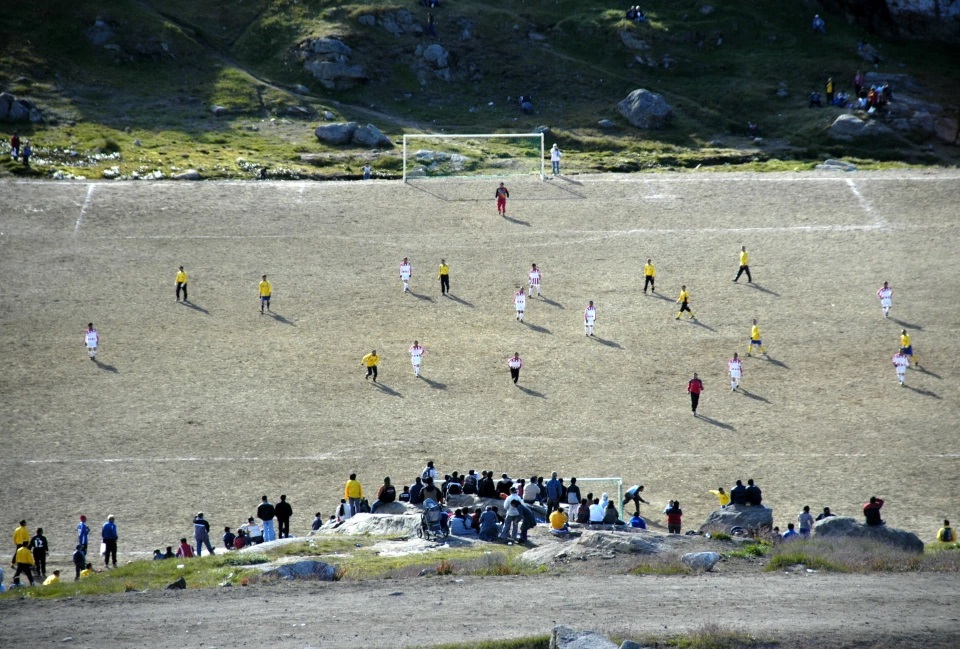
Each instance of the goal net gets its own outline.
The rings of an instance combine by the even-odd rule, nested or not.
[[[480,134],[458,135],[436,134],[404,134],[403,139],[403,182],[413,178],[486,177],[497,177],[511,175],[535,175],[544,178],[544,135],[540,133],[526,134]]]
[[[608,499],[614,502],[620,514],[622,520],[624,513],[622,502],[624,495],[623,481],[621,477],[583,478],[577,476],[577,484],[580,490],[581,498],[588,498],[588,495],[592,493],[594,498],[601,498],[604,493],[608,494]]]

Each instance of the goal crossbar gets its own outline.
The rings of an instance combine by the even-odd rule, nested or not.
[[[617,496],[616,505],[621,518],[623,518],[624,513],[623,500],[624,496],[623,489],[623,481],[622,477],[609,477],[589,478],[577,477],[577,485],[582,487],[584,483],[606,483],[615,485]],[[581,489],[582,497],[586,497],[586,489]],[[596,496],[599,494],[593,494]]]
[[[412,140],[419,139],[427,140],[432,139],[499,139],[522,138],[534,138],[539,139],[540,149],[540,164],[539,175],[541,180],[545,179],[545,139],[543,133],[511,133],[489,134],[439,134],[426,133],[422,134],[404,134],[402,145],[403,183],[408,181],[408,138]]]

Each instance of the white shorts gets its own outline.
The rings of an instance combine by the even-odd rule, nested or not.
[[[881,307],[887,308],[891,308],[892,306],[892,299],[890,298],[885,298],[881,299]]]
[[[587,319],[586,321],[585,319],[585,324],[589,326],[593,326],[595,321],[594,319]]]
[[[730,372],[730,377],[733,379],[738,379],[742,378],[741,372],[735,371],[734,372]]]
[[[413,366],[420,366],[421,364],[421,357],[412,357],[411,360]]]

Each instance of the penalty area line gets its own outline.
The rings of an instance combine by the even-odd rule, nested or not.
[[[79,216],[75,224],[75,234],[79,231],[81,224],[86,213],[92,205],[92,201],[97,185],[95,184],[89,184],[86,197],[82,205]]]

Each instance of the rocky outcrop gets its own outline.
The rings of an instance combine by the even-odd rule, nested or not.
[[[618,110],[633,126],[646,130],[653,130],[667,128],[672,122],[674,115],[672,107],[664,100],[662,96],[645,89],[636,89],[618,104]]]
[[[865,120],[853,114],[845,114],[839,116],[829,128],[827,134],[830,139],[847,142],[866,137],[882,137],[892,134],[891,129],[883,124],[875,120]]]
[[[578,536],[574,533],[568,541],[556,543],[547,543],[531,549],[520,555],[521,560],[539,565],[546,565],[577,560],[588,560],[592,558],[607,558],[620,554],[658,554],[686,546],[691,541],[688,537],[626,527],[622,527],[617,531],[601,531],[585,530]]]
[[[696,572],[709,572],[721,558],[719,554],[715,552],[696,552],[684,554],[681,558],[681,562],[688,566]]]
[[[890,527],[886,525],[874,526],[865,526],[852,517],[841,517],[835,516],[818,521],[814,524],[813,535],[816,539],[846,538],[869,539],[899,548],[905,551],[921,553],[924,551],[924,543],[917,535],[911,532]]]
[[[773,525],[773,513],[771,508],[763,506],[730,505],[725,508],[712,512],[700,528],[701,532],[713,532],[720,531],[729,534],[733,528],[738,527],[748,531],[769,530]]]
[[[830,11],[843,14],[852,22],[856,21],[871,31],[887,38],[937,39],[957,42],[960,38],[960,3],[955,0],[821,0],[820,4]]]
[[[404,515],[387,515],[360,513],[348,519],[338,526],[330,525],[325,525],[318,530],[317,534],[324,535],[338,534],[357,535],[368,534],[378,536],[415,536],[420,523],[420,516]]]
[[[620,32],[620,40],[627,49],[637,51],[647,51],[650,47],[648,43],[639,37],[632,31],[625,30]]]
[[[336,566],[317,560],[303,560],[292,563],[284,564],[265,571],[262,575],[262,579],[302,580],[323,581],[336,581],[338,577],[338,570]]]
[[[552,631],[549,645],[550,649],[618,649],[618,645],[600,634],[592,631],[579,631],[563,626],[557,626]]]
[[[368,81],[369,77],[362,65],[351,64],[352,49],[340,40],[334,38],[324,37],[320,38],[309,39],[300,43],[294,52],[294,58],[303,65],[304,69],[322,84],[325,88],[341,90],[351,88],[361,83]]]
[[[43,121],[43,115],[39,109],[32,100],[25,98],[18,98],[11,94],[6,92],[0,92],[0,121],[16,123],[38,123]]]
[[[357,128],[357,122],[348,122],[346,123],[336,123],[321,125],[315,128],[315,136],[322,142],[329,144],[342,145],[350,142]]]
[[[356,144],[370,148],[389,148],[393,146],[393,142],[375,126],[372,124],[367,124],[366,126],[358,127],[353,135],[353,140]]]

